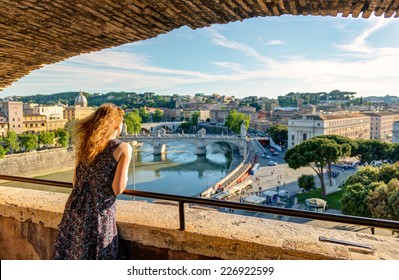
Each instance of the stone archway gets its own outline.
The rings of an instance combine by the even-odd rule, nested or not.
[[[185,0],[95,0],[88,1],[82,0],[69,1],[65,0],[29,0],[23,1],[1,0],[0,8],[0,90],[10,85],[15,81],[44,65],[54,63],[81,54],[152,38],[183,26],[187,26],[193,29],[205,27],[217,23],[222,24],[260,16],[300,15],[347,16],[368,18],[373,13],[378,16],[399,17],[399,2],[395,0],[364,0],[360,1],[344,0],[295,0],[217,0],[213,1]]]

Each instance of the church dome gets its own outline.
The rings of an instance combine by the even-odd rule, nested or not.
[[[83,107],[87,107],[88,106],[88,102],[86,97],[83,94],[81,90],[79,94],[75,99],[75,106],[79,105],[79,106]]]

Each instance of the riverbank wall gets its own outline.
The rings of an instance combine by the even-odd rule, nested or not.
[[[6,155],[4,158],[0,159],[0,173],[6,175],[29,177],[39,176],[63,171],[73,169],[74,167],[74,152],[69,151],[65,148],[55,148],[57,149],[42,150],[10,155]]]
[[[255,154],[255,149],[254,149],[252,141],[247,143],[248,147],[248,153],[244,160],[241,160],[241,156],[238,154],[239,158],[233,151],[233,160],[231,166],[227,175],[219,181],[212,186],[201,193],[199,197],[211,197],[215,192],[217,188],[221,188],[225,190],[235,185],[247,177],[247,173],[248,173],[252,166],[252,162]]]

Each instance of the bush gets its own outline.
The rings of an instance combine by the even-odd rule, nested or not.
[[[298,179],[298,184],[300,188],[302,188],[307,191],[311,191],[310,190],[315,188],[315,183],[314,176],[312,175],[308,175],[302,174]]]

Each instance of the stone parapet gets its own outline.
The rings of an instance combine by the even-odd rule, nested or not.
[[[177,206],[133,201],[125,201],[119,200],[117,204],[117,223],[121,242],[120,257],[130,259],[342,259],[399,259],[399,239],[344,231],[316,228],[311,226],[203,210],[186,207],[186,231],[179,231],[179,220]],[[49,259],[55,236],[68,195],[64,194],[4,187],[0,187],[0,259]],[[372,245],[372,250],[318,241],[320,236],[364,244]]]

